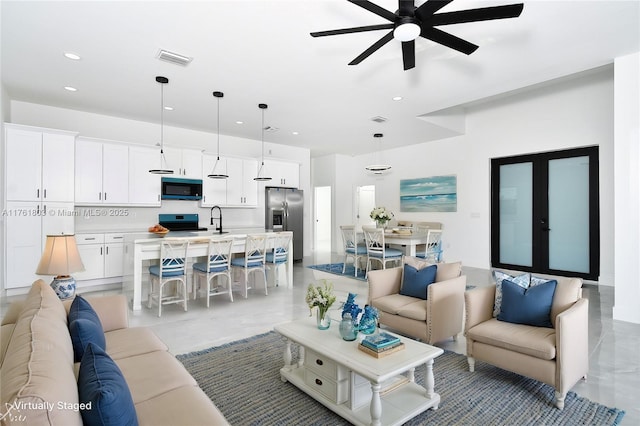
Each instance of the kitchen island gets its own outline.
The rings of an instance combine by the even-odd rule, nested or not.
[[[134,312],[141,310],[143,275],[148,274],[148,270],[144,268],[145,261],[160,259],[160,241],[164,238],[178,238],[190,241],[187,255],[189,259],[207,256],[207,239],[216,236],[234,236],[234,242],[232,248],[232,253],[244,253],[246,236],[250,234],[264,233],[268,236],[274,234],[263,229],[241,229],[222,234],[211,231],[187,232],[170,232],[164,237],[147,232],[129,234],[125,235],[125,258],[123,282],[123,291],[131,297],[132,308]],[[293,239],[289,246],[289,255],[286,265],[287,282],[290,289],[293,282]],[[267,248],[272,244],[273,239],[267,238]],[[188,268],[187,273],[189,279],[192,272]]]

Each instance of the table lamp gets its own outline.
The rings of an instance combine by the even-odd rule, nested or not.
[[[74,296],[76,289],[76,280],[69,274],[76,272],[84,271],[85,269],[78,251],[74,235],[48,235],[42,257],[37,267],[36,274],[41,275],[54,275],[55,277],[50,284],[60,299],[66,299]]]

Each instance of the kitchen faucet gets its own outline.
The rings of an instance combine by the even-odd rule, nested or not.
[[[220,225],[216,226],[215,231],[219,231],[220,234],[222,234],[222,211],[220,207],[216,205],[211,208],[210,213],[211,214],[210,225],[214,225],[214,219],[218,219],[219,223],[219,224]],[[213,218],[213,213],[214,209],[218,209],[219,213],[219,214],[218,218]]]

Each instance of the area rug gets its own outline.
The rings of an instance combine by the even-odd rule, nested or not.
[[[307,266],[311,269],[319,270],[325,272],[346,277],[353,278],[365,281],[365,269],[358,269],[358,273],[357,276],[354,276],[354,268],[353,264],[347,265],[345,269],[345,274],[342,273],[344,263],[334,263],[330,264],[322,264]]]
[[[554,390],[551,386],[497,368],[482,362],[476,362],[476,372],[468,373],[466,357],[446,350],[434,363],[435,389],[441,396],[441,403],[436,411],[428,410],[405,424],[410,425],[618,425],[626,412],[604,406],[569,392],[562,412],[553,406]],[[282,353],[285,344],[281,336],[274,331],[214,348],[177,356],[187,369],[232,425],[349,425],[347,421],[338,416],[288,382],[284,383],[280,380],[279,370],[283,365]],[[423,377],[422,371],[417,371],[416,375],[420,383]]]

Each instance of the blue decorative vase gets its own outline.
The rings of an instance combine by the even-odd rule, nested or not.
[[[69,276],[61,276],[53,279],[50,285],[58,297],[62,300],[71,298],[75,295],[76,289],[76,281],[73,277]]]
[[[371,306],[366,305],[361,319],[359,325],[359,331],[366,335],[372,334],[376,331],[377,327],[378,317],[378,313],[377,309]]]
[[[353,319],[352,318],[350,313],[345,313],[339,327],[339,330],[342,338],[346,341],[352,341],[356,339],[358,333],[358,329]]]

